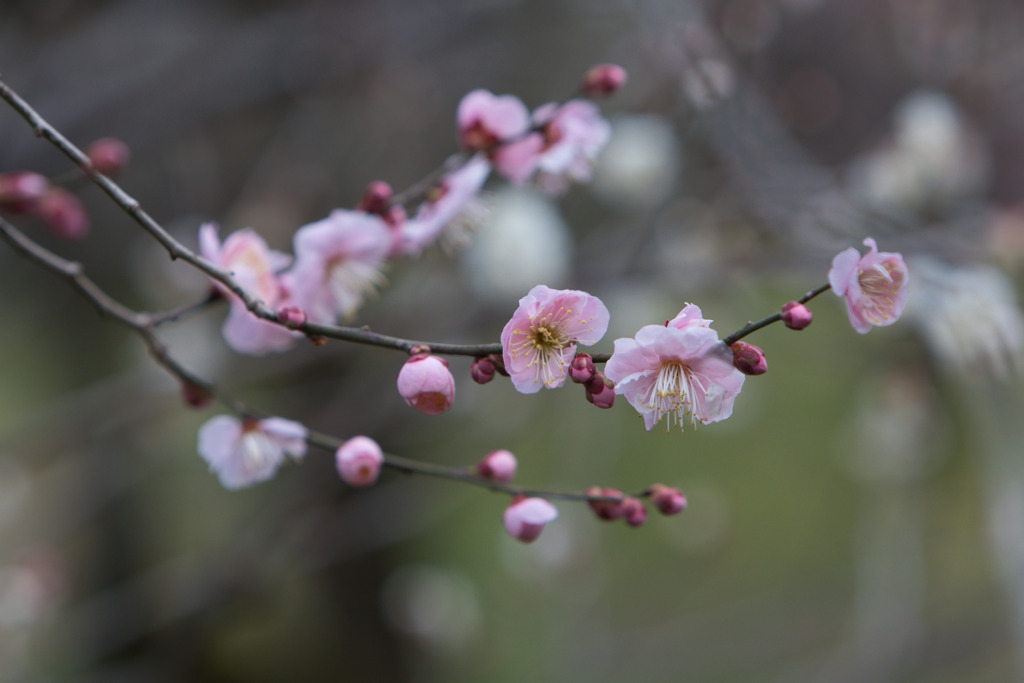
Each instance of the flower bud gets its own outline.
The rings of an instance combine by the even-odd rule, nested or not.
[[[806,306],[795,301],[791,301],[783,306],[781,310],[781,316],[784,323],[788,328],[795,330],[801,330],[810,325],[813,319],[813,314]]]
[[[616,500],[597,500],[591,499],[587,501],[589,505],[599,519],[606,521],[612,521],[621,518],[623,515],[622,503],[623,499],[623,495],[621,491],[609,488],[601,488],[595,486],[586,490],[586,495],[591,496],[595,496],[616,498]]]
[[[104,175],[115,176],[130,162],[131,152],[127,144],[116,138],[107,137],[96,140],[88,146],[85,152],[91,163],[94,170]]]
[[[295,306],[287,306],[277,311],[277,318],[280,323],[292,329],[296,329],[307,323],[307,315],[303,310]]]
[[[506,450],[497,450],[488,454],[476,467],[478,473],[481,477],[503,483],[507,483],[513,480],[517,470],[517,460],[513,454]]]
[[[454,378],[448,368],[448,363],[445,359],[426,353],[420,353],[410,358],[403,366],[398,376],[397,383],[398,391],[408,405],[427,415],[438,415],[450,409],[454,400],[455,390]]]
[[[596,369],[592,358],[589,354],[583,353],[576,355],[570,365],[569,376],[574,382],[584,384],[589,383],[594,376]]]
[[[189,407],[200,408],[207,406],[212,400],[212,396],[209,390],[192,382],[186,380],[181,383],[182,396],[185,402]]]
[[[760,375],[766,372],[767,368],[766,358],[762,350],[757,346],[738,341],[731,345],[733,353],[733,363],[735,367],[743,373],[749,375]]]
[[[0,174],[0,208],[13,214],[22,214],[34,209],[38,200],[50,189],[50,182],[44,175],[30,171],[17,171]]]
[[[377,482],[384,459],[380,446],[371,438],[364,436],[356,436],[345,442],[336,452],[336,468],[342,480],[351,486],[358,487],[365,487]]]
[[[506,510],[503,517],[504,525],[509,534],[514,538],[524,543],[530,543],[537,539],[543,530],[546,524],[557,518],[558,514],[557,508],[543,498],[518,496]]]
[[[392,188],[387,182],[381,181],[374,181],[369,184],[365,190],[360,202],[357,206],[357,210],[375,214],[382,215],[389,209],[389,203],[393,194]]]
[[[666,486],[662,484],[655,484],[650,487],[649,492],[651,501],[661,514],[668,516],[676,514],[684,510],[687,506],[687,501],[685,497],[679,489]]]
[[[627,80],[627,73],[625,69],[615,64],[599,64],[590,69],[585,76],[581,87],[582,93],[594,99],[608,96],[616,92],[624,86]]]
[[[623,518],[627,524],[632,527],[639,527],[645,523],[648,515],[646,506],[638,499],[634,497],[627,497],[623,499],[621,506]]]
[[[65,189],[58,187],[53,187],[37,201],[36,209],[40,218],[50,231],[60,237],[73,240],[83,239],[88,233],[90,228],[90,220],[85,206],[79,198]]]
[[[615,392],[614,385],[600,372],[595,372],[593,378],[585,385],[586,389],[586,396],[587,400],[599,408],[606,409],[610,408],[614,405],[615,397]]]
[[[496,373],[496,369],[495,365],[491,359],[487,357],[478,358],[471,364],[471,376],[473,380],[479,384],[485,384],[491,381]]]

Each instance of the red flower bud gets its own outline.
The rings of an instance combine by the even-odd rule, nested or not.
[[[589,97],[594,98],[606,97],[616,92],[624,86],[627,80],[627,72],[620,66],[613,64],[600,64],[590,69],[585,76],[581,88],[582,92]]]
[[[801,330],[810,325],[813,319],[813,313],[805,306],[795,301],[791,301],[783,306],[781,310],[781,316],[784,323],[788,328],[796,330]]]
[[[763,352],[759,347],[739,341],[733,343],[731,347],[733,352],[734,358],[733,363],[735,367],[743,373],[749,375],[759,375],[767,372],[767,365],[765,356]]]

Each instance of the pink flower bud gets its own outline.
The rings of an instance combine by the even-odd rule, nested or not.
[[[89,232],[90,222],[86,207],[79,198],[61,187],[53,187],[38,200],[36,207],[39,216],[52,233],[60,237],[73,240],[83,239]]]
[[[182,395],[185,402],[189,407],[200,408],[207,406],[212,400],[212,395],[207,389],[189,381],[183,381],[181,384]]]
[[[616,92],[624,86],[627,80],[627,73],[625,69],[615,64],[601,64],[595,66],[588,71],[584,78],[581,89],[584,94],[592,98],[599,98],[608,96]]]
[[[494,362],[488,357],[476,359],[471,366],[471,375],[473,380],[479,384],[485,384],[489,382],[493,379],[496,372],[496,368]]]
[[[428,415],[438,415],[450,409],[454,400],[455,390],[454,378],[448,368],[448,363],[445,359],[426,353],[422,353],[413,356],[404,364],[398,376],[397,387],[400,394],[410,406]]]
[[[586,490],[586,495],[616,498],[618,500],[588,500],[588,504],[600,520],[612,521],[623,517],[623,510],[622,506],[623,496],[622,492],[618,490],[609,488],[601,488],[595,486]]]
[[[592,357],[588,354],[582,353],[575,356],[570,366],[569,372],[569,376],[574,382],[584,384],[589,383],[594,376],[596,369]]]
[[[0,208],[13,214],[22,214],[34,209],[38,200],[50,189],[50,182],[44,175],[30,171],[17,171],[0,174]]]
[[[638,499],[634,497],[626,497],[621,504],[622,511],[622,515],[628,525],[632,527],[638,527],[643,525],[647,520],[648,515],[646,506]]]
[[[813,313],[805,306],[795,301],[791,301],[784,305],[781,310],[781,316],[784,323],[788,328],[795,330],[801,330],[810,325],[813,319]]]
[[[512,537],[524,543],[530,543],[537,539],[543,530],[546,524],[557,518],[559,512],[552,504],[543,498],[518,496],[506,510],[503,519],[505,528]]]
[[[733,363],[736,369],[747,375],[759,375],[765,373],[767,369],[767,365],[765,356],[762,350],[757,346],[738,341],[731,345],[733,353]]]
[[[303,310],[295,306],[286,306],[278,311],[277,316],[278,321],[289,328],[295,329],[300,327],[307,322],[307,315]]]
[[[482,477],[503,483],[507,483],[513,480],[517,470],[517,461],[514,455],[510,452],[506,450],[497,450],[488,454],[477,466],[477,472]]]
[[[104,175],[115,176],[130,162],[131,152],[127,144],[118,139],[108,137],[99,139],[91,143],[84,152],[92,164],[93,169]]]
[[[393,194],[392,188],[387,182],[381,181],[374,181],[369,184],[364,192],[361,200],[357,206],[357,210],[375,214],[383,215],[389,208],[389,203]]]
[[[676,514],[684,510],[687,506],[687,501],[685,497],[679,489],[659,484],[653,484],[648,491],[652,502],[661,514],[668,516]]]
[[[612,383],[600,372],[595,372],[594,376],[586,385],[586,396],[587,400],[599,408],[606,409],[611,408],[614,404],[616,392]]]
[[[356,436],[345,442],[336,452],[336,464],[337,470],[342,480],[351,486],[358,487],[365,487],[377,482],[384,459],[380,446],[371,438],[364,436]]]

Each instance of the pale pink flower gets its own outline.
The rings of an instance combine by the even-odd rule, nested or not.
[[[457,118],[458,139],[461,145],[471,151],[480,151],[488,148],[499,142],[519,136],[526,132],[531,124],[528,110],[520,99],[512,95],[497,96],[487,90],[479,89],[466,94],[458,105]]]
[[[272,308],[276,308],[287,303],[278,272],[289,264],[291,258],[286,254],[269,249],[264,239],[249,228],[234,232],[221,243],[216,224],[206,222],[200,227],[199,242],[201,255],[216,266],[229,272],[240,286]],[[238,297],[217,280],[212,280],[213,285],[230,301],[229,313],[222,328],[222,335],[229,346],[237,352],[257,355],[289,349],[300,335],[252,314]]]
[[[585,292],[574,290],[555,290],[538,284],[519,302],[519,306],[503,330],[501,338],[505,368],[517,390],[523,393],[535,393],[543,387],[556,388],[564,384],[578,344],[593,345],[606,333],[609,320],[608,310],[599,299]]]
[[[605,375],[616,384],[616,393],[624,395],[627,401],[642,414],[648,431],[668,414],[670,428],[672,417],[682,428],[684,417],[688,412],[692,424],[716,422],[728,418],[732,413],[734,402],[742,387],[745,376],[733,366],[733,355],[731,349],[719,341],[718,334],[709,327],[711,321],[703,319],[697,306],[689,303],[677,317],[663,325],[651,325],[641,328],[633,339],[616,339],[613,354],[605,366]]]
[[[301,227],[296,233],[293,240],[296,258],[294,266],[285,276],[285,282],[296,305],[306,312],[311,322],[327,324],[335,322],[337,318],[349,318],[356,312],[367,294],[372,293],[383,280],[381,268],[392,246],[392,238],[387,223],[379,216],[358,211],[335,209],[327,218]]]
[[[465,212],[479,192],[486,180],[491,168],[486,158],[477,154],[462,166],[443,177],[437,186],[428,192],[428,197],[418,208],[415,216],[403,222],[398,228],[401,242],[401,251],[410,255],[417,255],[437,240],[448,226],[452,224]]]
[[[538,132],[532,132],[521,138],[499,146],[490,152],[489,157],[496,170],[515,185],[524,185],[533,177],[536,171],[546,144],[543,135]]]
[[[198,453],[209,465],[224,487],[231,490],[247,487],[273,477],[287,454],[298,460],[305,455],[307,430],[299,423],[280,418],[269,418],[261,420],[240,420],[232,416],[221,415],[209,419],[200,429],[198,435]]]
[[[869,248],[869,252],[861,256],[857,249],[851,247],[838,254],[833,260],[828,276],[829,283],[836,294],[845,298],[848,313],[852,325],[857,332],[865,334],[874,326],[890,325],[898,319],[906,304],[909,273],[900,253],[878,252],[875,240],[867,237],[863,244]]]
[[[552,194],[564,192],[568,186],[568,181],[586,182],[591,179],[594,162],[610,138],[611,130],[610,124],[601,116],[599,108],[593,103],[585,100],[571,100],[558,107],[553,104],[544,105],[535,111],[533,117],[536,123],[543,126],[544,147],[537,162],[538,182],[543,189]]]
[[[365,436],[357,436],[347,440],[336,452],[336,467],[342,480],[349,485],[357,487],[365,487],[371,485],[377,481],[384,462],[384,458],[382,450],[375,440]]]
[[[404,364],[398,376],[397,383],[398,391],[408,405],[427,415],[438,415],[452,408],[455,392],[455,383],[446,359],[427,353],[421,353],[413,356]]]
[[[505,510],[503,518],[505,528],[512,537],[524,543],[530,543],[537,539],[546,525],[557,518],[558,514],[557,508],[545,499],[536,497],[529,498],[521,497],[516,500]]]
[[[518,465],[516,457],[508,450],[497,450],[488,454],[477,466],[477,472],[481,477],[503,483],[509,483],[514,479]]]

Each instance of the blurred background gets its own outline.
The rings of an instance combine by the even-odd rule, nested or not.
[[[690,509],[635,529],[599,522],[580,504],[559,504],[561,517],[530,547],[510,539],[500,525],[506,498],[463,485],[387,472],[372,490],[347,490],[322,450],[250,490],[227,492],[195,452],[196,431],[217,409],[186,409],[175,382],[151,363],[137,339],[97,314],[63,282],[5,248],[0,253],[5,320],[0,333],[0,681],[806,681],[1024,681],[1024,411],[1020,375],[1024,333],[1018,301],[1024,255],[1024,6],[1015,0],[659,0],[303,1],[6,0],[0,10],[0,76],[80,147],[101,136],[121,137],[134,153],[120,184],[182,241],[195,247],[200,222],[216,220],[225,234],[249,225],[285,252],[297,227],[354,204],[372,179],[406,188],[455,152],[454,119],[458,99],[474,88],[517,94],[531,107],[570,96],[590,65],[614,61],[629,70],[629,86],[603,106],[615,130],[590,183],[557,200],[491,179],[470,245],[394,264],[382,294],[362,308],[356,323],[410,339],[494,343],[521,296],[536,283],[587,290],[607,303],[613,323],[598,351],[694,301],[724,336],[824,282],[832,255],[871,236],[910,263],[912,300],[901,322],[860,337],[831,293],[811,302],[816,322],[800,334],[775,325],[751,337],[768,354],[769,374],[748,380],[731,420],[681,433],[647,432],[627,403],[599,413],[576,386],[523,397],[505,381],[474,385],[467,359],[451,359],[459,390],[453,411],[431,418],[409,409],[394,389],[400,354],[334,343],[265,358],[235,356],[221,341],[222,305],[161,330],[173,354],[254,406],[339,436],[369,434],[393,454],[462,467],[501,447],[518,455],[522,485],[578,490],[594,484],[637,492],[657,480],[683,489]],[[201,299],[207,281],[168,256],[95,187],[79,187],[94,224],[87,240],[63,243],[28,219],[10,219],[132,307],[151,311]],[[6,106],[0,108],[0,169],[66,173],[67,161]]]

